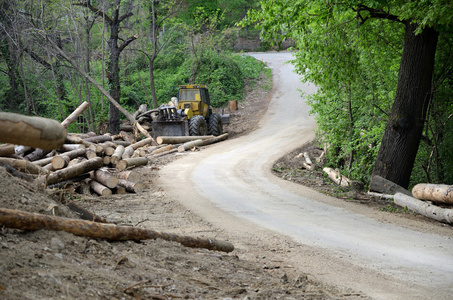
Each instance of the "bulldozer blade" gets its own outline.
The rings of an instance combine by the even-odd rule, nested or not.
[[[188,121],[153,121],[152,124],[153,133],[153,137],[156,138],[159,136],[188,136],[189,134],[189,128]]]

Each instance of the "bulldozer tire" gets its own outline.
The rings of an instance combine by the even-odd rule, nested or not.
[[[189,120],[189,135],[192,136],[203,136],[207,134],[207,125],[205,120],[203,116],[199,115],[196,115]]]
[[[208,134],[211,135],[218,136],[222,134],[223,134],[223,128],[222,124],[221,115],[217,113],[213,113],[209,118],[208,123]]]

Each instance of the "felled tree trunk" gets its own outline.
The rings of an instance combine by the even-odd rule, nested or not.
[[[46,181],[48,185],[63,181],[77,176],[90,171],[100,168],[103,164],[103,160],[100,156],[95,158],[91,159],[82,162],[76,165],[71,166],[61,170],[56,171],[50,174]]]
[[[19,114],[0,112],[0,130],[1,128],[0,142],[5,143],[15,144],[50,150],[60,148],[64,143],[66,136],[66,130],[61,124],[54,120],[38,117],[34,117],[24,116]]]
[[[190,142],[184,144],[178,147],[178,152],[183,152],[194,147],[209,145],[215,143],[225,140],[228,136],[228,133],[223,133],[225,134],[219,135],[219,136],[207,139],[203,139]]]
[[[406,195],[401,193],[396,193],[394,197],[394,202],[398,205],[402,207],[407,207],[407,208],[420,214],[435,220],[451,224],[453,223],[453,209],[444,209],[426,202]]]
[[[116,164],[116,169],[120,171],[122,171],[128,168],[129,167],[135,167],[148,164],[148,159],[144,157],[140,157],[136,158],[132,158],[124,159],[120,161]]]
[[[114,174],[114,176],[118,178],[119,179],[123,179],[131,182],[136,183],[140,182],[141,179],[139,173],[135,171],[131,170],[127,171],[125,171]]]
[[[0,225],[10,228],[25,230],[39,230],[43,229],[57,231],[64,231],[79,236],[112,240],[133,240],[137,241],[151,239],[161,239],[178,242],[187,247],[202,248],[227,252],[233,251],[234,247],[231,243],[224,241],[217,241],[213,239],[204,239],[165,233],[160,233],[152,230],[134,227],[118,226],[111,224],[105,224],[81,220],[77,220],[31,213],[20,211],[0,208]]]
[[[131,182],[123,179],[119,179],[118,182],[118,186],[123,187],[129,192],[135,193],[139,193],[143,191],[145,187],[143,184],[138,182],[138,183]]]
[[[38,175],[43,174],[48,174],[49,172],[41,167],[34,164],[28,161],[10,158],[0,158],[0,162],[9,164],[17,170],[26,173]]]
[[[346,177],[340,173],[340,172],[328,167],[324,167],[323,170],[333,182],[334,182],[338,185],[345,187],[350,186],[351,184],[351,180]]]
[[[118,145],[113,154],[111,157],[111,163],[113,164],[117,164],[121,159],[125,149],[124,146],[120,145]]]
[[[424,200],[429,200],[433,201],[438,202],[453,204],[453,185],[435,184],[418,184],[413,187],[412,191],[413,197]]]
[[[160,136],[156,138],[156,142],[159,144],[177,144],[184,143],[200,139],[209,139],[215,137],[211,135],[209,136]]]
[[[118,179],[109,172],[105,170],[96,170],[94,173],[94,178],[99,182],[111,189],[116,187],[118,184]]]

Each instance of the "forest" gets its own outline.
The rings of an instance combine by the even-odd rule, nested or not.
[[[328,149],[328,163],[353,179],[368,183],[372,174],[380,175],[405,187],[421,182],[453,184],[453,116],[452,85],[453,57],[452,4],[438,0],[430,1],[343,1],[339,3],[327,1],[245,0],[212,1],[204,0],[169,0],[165,1],[119,0],[64,0],[60,1],[2,0],[0,7],[0,110],[62,120],[84,100],[90,103],[89,111],[69,128],[70,132],[116,132],[123,117],[94,84],[93,80],[106,89],[123,107],[132,112],[142,103],[154,108],[176,96],[178,84],[197,83],[208,84],[215,107],[222,107],[231,99],[242,100],[245,82],[253,82],[263,72],[260,63],[249,57],[238,54],[241,50],[235,46],[239,38],[259,40],[261,51],[266,51],[272,45],[278,48],[285,39],[294,41],[295,58],[293,62],[304,80],[318,85],[318,93],[307,97],[318,122],[317,142]]]

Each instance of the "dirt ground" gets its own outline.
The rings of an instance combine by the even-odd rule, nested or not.
[[[359,292],[325,285],[314,277],[292,267],[279,258],[279,253],[289,251],[290,245],[271,245],[272,241],[251,242],[248,252],[237,250],[230,253],[185,247],[177,243],[160,240],[114,242],[80,237],[64,232],[42,231],[26,231],[0,228],[0,299],[264,299],[367,299]],[[230,241],[234,244],[225,233],[209,224],[177,202],[168,198],[163,190],[154,184],[161,166],[184,155],[178,154],[154,159],[146,166],[135,169],[141,173],[146,190],[139,194],[116,195],[103,197],[85,196],[63,191],[42,191],[10,175],[0,167],[0,207],[71,218],[79,218],[64,205],[69,201],[75,201],[81,206],[105,218],[110,222],[122,226],[134,226],[181,235]],[[300,169],[301,160],[295,156],[306,149],[313,155],[320,151],[312,145],[305,146],[287,155],[275,163],[274,170],[277,175],[349,201],[358,201],[375,209],[389,209],[390,202],[369,197],[363,192],[339,190],[327,181],[319,171],[307,172]],[[246,101],[239,103],[239,109],[231,114],[231,124],[224,127],[232,139],[253,130],[266,111],[269,99],[270,80],[263,78],[256,86],[248,88]],[[419,218],[413,214],[403,213],[406,218]]]
[[[355,298],[361,295],[324,285],[311,276],[285,266],[283,262],[267,256],[258,247],[256,253],[242,253],[235,251],[228,253],[185,247],[177,243],[160,240],[114,242],[75,236],[65,232],[43,231],[23,231],[3,227],[0,231],[0,299],[251,299],[322,299]],[[37,213],[72,218],[80,218],[64,205],[69,201],[75,201],[81,206],[105,218],[112,223],[123,226],[134,226],[181,235],[228,240],[220,231],[165,195],[164,191],[153,184],[161,166],[181,156],[173,155],[153,160],[145,167],[135,168],[142,174],[142,181],[148,188],[141,194],[114,195],[106,197],[84,196],[65,191],[40,191],[35,187],[10,175],[0,167],[0,207]],[[230,133],[230,138],[246,133],[253,129],[267,109],[269,88],[272,82],[264,78],[258,85],[247,91],[247,101],[239,103],[239,109],[231,114],[232,125],[225,126],[225,131]],[[274,253],[281,250],[270,249]]]

